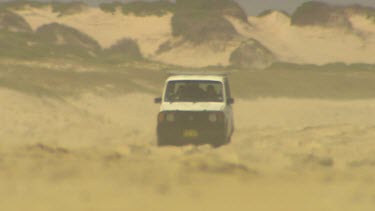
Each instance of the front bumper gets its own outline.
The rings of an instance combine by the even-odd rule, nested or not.
[[[205,144],[219,145],[224,143],[227,139],[226,134],[226,123],[225,119],[218,120],[214,122],[209,121],[208,114],[209,116],[209,112],[179,112],[175,113],[176,119],[172,122],[166,121],[158,122],[157,130],[158,140],[158,145],[174,145],[178,146],[190,144],[198,145]]]

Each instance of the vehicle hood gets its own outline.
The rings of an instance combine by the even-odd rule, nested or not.
[[[171,103],[167,102],[164,102],[161,106],[161,111],[223,111],[225,107],[225,104],[222,102],[199,102],[195,103],[189,102],[175,102]]]

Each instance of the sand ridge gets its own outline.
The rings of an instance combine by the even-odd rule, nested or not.
[[[81,13],[65,16],[60,16],[52,11],[51,7],[39,8],[30,8],[14,11],[26,19],[34,30],[42,25],[55,22],[67,25],[77,29],[89,35],[99,42],[102,47],[107,48],[124,38],[130,38],[137,41],[144,56],[151,59],[171,64],[193,67],[201,67],[213,65],[228,65],[231,53],[240,45],[241,41],[251,38],[258,40],[275,54],[278,60],[283,62],[321,64],[340,62],[349,63],[375,63],[375,23],[363,16],[355,15],[350,18],[352,29],[341,29],[343,28],[313,26],[299,27],[291,25],[290,17],[276,11],[262,17],[248,17],[250,25],[241,22],[234,18],[226,17],[241,35],[231,42],[214,42],[197,45],[187,42],[181,42],[181,38],[172,37],[171,21],[173,14],[168,14],[160,17],[156,16],[139,17],[132,15],[125,15],[118,11],[114,13],[107,13],[95,7],[90,7]],[[171,50],[158,54],[159,47],[168,41],[173,44]]]
[[[32,27],[35,30],[43,25],[56,22],[62,24],[75,28],[87,34],[99,42],[99,43],[103,48],[107,48],[113,45],[118,41],[125,38],[128,38],[136,40],[140,46],[142,53],[146,56],[154,53],[158,49],[159,45],[166,41],[171,35],[171,30],[170,21],[173,14],[168,14],[160,17],[156,16],[140,17],[132,15],[125,15],[118,11],[113,14],[102,11],[100,8],[90,7],[83,12],[71,15],[58,17],[58,13],[53,13],[51,6],[44,8],[28,8],[24,10],[14,11],[24,17]]]
[[[353,30],[349,30],[340,28],[328,28],[317,26],[312,26],[300,27],[291,25],[291,18],[280,12],[275,11],[264,17],[249,17],[250,27],[242,24],[234,19],[228,18],[236,28],[243,36],[253,38],[259,41],[273,52],[275,53],[279,60],[286,62],[316,64],[320,65],[328,63],[342,62],[347,63],[374,63],[375,46],[373,41],[375,37],[375,25],[369,20],[361,16],[353,16],[351,19],[353,26]]]

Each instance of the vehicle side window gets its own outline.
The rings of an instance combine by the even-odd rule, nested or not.
[[[226,78],[224,82],[225,86],[225,90],[227,99],[231,98],[231,93],[228,80]]]

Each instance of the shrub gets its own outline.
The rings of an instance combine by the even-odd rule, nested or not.
[[[0,57],[18,58],[27,59],[44,58],[50,54],[50,47],[42,42],[43,41],[34,34],[35,33],[29,32],[15,32],[0,30],[0,49],[7,49],[0,51]]]
[[[36,34],[44,40],[58,45],[65,45],[80,46],[80,47],[92,50],[96,50],[100,48],[98,43],[94,39],[74,28],[61,24],[56,23],[53,23],[49,24],[43,25],[36,30]]]
[[[357,5],[356,4],[349,6],[343,9],[347,15],[357,14],[366,16],[368,18],[374,21],[375,21],[375,8],[371,7],[366,7],[361,5]]]
[[[225,16],[225,15],[234,17],[241,20],[245,22],[247,22],[247,15],[245,11],[241,8],[239,4],[232,0],[203,0],[205,1],[199,0],[176,0],[176,10],[178,10],[178,12],[185,11],[198,11],[202,12],[206,11],[208,13],[213,12],[217,14],[218,15]]]
[[[204,1],[198,0],[176,0],[176,10],[172,20],[172,32],[174,36],[181,36],[186,39],[197,44],[211,40],[229,40],[238,35],[237,32],[231,23],[225,19],[226,15],[234,17],[247,22],[247,17],[244,11],[240,8],[238,4],[231,0],[208,0]]]
[[[41,8],[48,7],[49,5],[49,4],[36,1],[18,0],[14,0],[16,1],[12,1],[1,3],[0,5],[1,5],[0,7],[4,9],[8,9],[21,10],[28,6],[36,8]]]
[[[346,15],[341,8],[332,6],[328,4],[321,2],[311,1],[303,4],[299,7],[297,9],[292,16],[291,22],[293,25],[304,26],[314,25],[325,26],[351,27],[351,24],[349,20]]]
[[[108,62],[115,63],[126,61],[139,60],[143,59],[141,52],[138,45],[136,41],[132,39],[124,38],[113,45],[109,48],[104,50],[102,56],[103,59]]]
[[[65,3],[61,2],[57,2],[47,3],[35,1],[19,0],[15,0],[17,1],[13,1],[2,3],[0,7],[0,8],[14,10],[21,10],[25,8],[26,6],[36,8],[41,8],[52,7],[53,12],[58,13],[59,13],[59,16],[69,15],[77,13],[83,11],[83,9],[88,6],[85,3],[81,2],[69,2]]]
[[[44,25],[37,29],[36,34],[37,36],[54,49],[56,54],[63,55],[72,55],[82,57],[92,57],[100,51],[100,45],[93,39],[87,35],[71,27],[56,23]]]
[[[32,30],[30,26],[24,18],[19,15],[8,10],[2,9],[0,9],[0,29],[2,29],[15,32],[31,32]]]
[[[59,13],[59,16],[62,16],[75,14],[81,12],[87,7],[88,7],[85,3],[81,2],[71,2],[67,3],[53,2],[55,3],[51,3],[52,9],[54,13]]]
[[[257,68],[261,69],[267,67],[272,64],[275,60],[275,57],[273,53],[267,48],[261,44],[261,43],[254,39],[249,39],[249,40],[242,42],[240,46],[232,53],[230,57],[230,61],[231,65],[236,67],[239,68]]]

